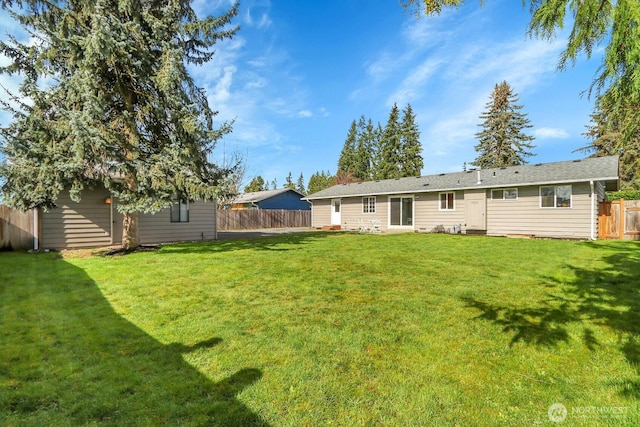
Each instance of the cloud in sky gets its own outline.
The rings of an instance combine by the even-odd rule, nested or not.
[[[551,128],[544,127],[535,129],[532,133],[535,138],[540,139],[566,139],[570,137],[570,134],[566,130],[558,128]]]

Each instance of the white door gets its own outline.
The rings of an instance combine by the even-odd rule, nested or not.
[[[341,225],[341,199],[332,199],[331,202],[331,225]]]
[[[486,190],[467,190],[464,195],[466,228],[469,230],[486,230]]]

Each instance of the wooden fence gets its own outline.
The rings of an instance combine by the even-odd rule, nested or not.
[[[598,236],[602,239],[611,239],[640,240],[640,200],[636,200],[626,201],[622,199],[615,201],[611,201],[601,202],[600,207],[599,227]]]
[[[0,205],[0,250],[26,250],[33,248],[33,211],[21,212],[4,205]]]
[[[241,230],[271,228],[286,228],[311,227],[311,210],[264,210],[218,210],[217,215],[217,226],[219,231],[232,230]]]

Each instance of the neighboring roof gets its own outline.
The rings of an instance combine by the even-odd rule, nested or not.
[[[552,184],[592,181],[606,181],[608,190],[618,190],[618,156],[606,156],[569,161],[530,165],[485,169],[473,169],[468,171],[424,176],[392,179],[346,184],[339,184],[307,196],[306,200],[373,195],[395,194],[473,189]]]
[[[230,203],[233,204],[258,203],[262,201],[273,197],[290,191],[296,193],[301,197],[305,196],[303,194],[294,189],[285,188],[283,189],[269,190],[265,191],[253,192],[241,194],[235,197]]]

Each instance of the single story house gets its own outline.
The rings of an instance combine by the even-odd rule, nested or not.
[[[251,192],[238,195],[230,202],[230,209],[235,210],[275,209],[290,210],[311,210],[311,204],[304,200],[304,195],[295,189],[285,188],[283,189],[270,190],[255,192]]]
[[[336,185],[305,197],[312,203],[312,227],[335,226],[348,230],[359,229],[362,224],[376,223],[384,231],[407,231],[424,232],[443,231],[504,236],[514,235],[562,238],[596,239],[598,230],[599,202],[605,200],[605,192],[619,189],[618,156],[608,156],[552,163],[472,170],[452,173]]]
[[[117,202],[106,189],[84,190],[79,203],[71,200],[68,193],[61,193],[55,208],[47,212],[35,208],[33,224],[34,249],[61,249],[98,247],[121,244],[123,217],[117,210]],[[171,207],[154,214],[139,214],[139,236],[142,244],[149,244],[182,241],[211,240],[218,238],[216,221],[217,205],[215,201],[176,202]]]

